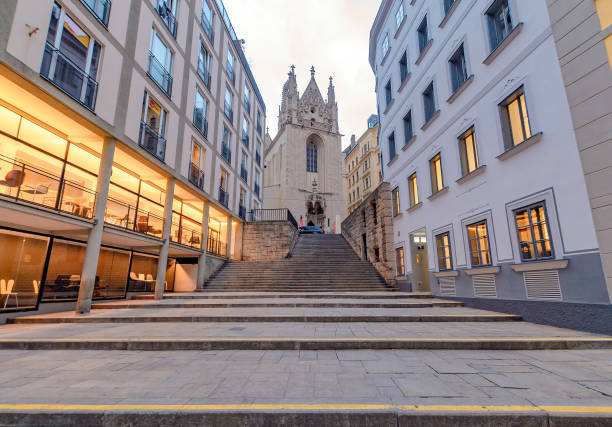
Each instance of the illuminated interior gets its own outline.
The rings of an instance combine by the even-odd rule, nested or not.
[[[210,205],[209,217],[207,246],[206,249],[208,253],[214,254],[220,256],[225,256],[227,253],[227,243],[228,219],[227,214]]]

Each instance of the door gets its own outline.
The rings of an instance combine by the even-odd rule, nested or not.
[[[429,276],[427,250],[427,241],[425,228],[418,231],[410,235],[410,246],[412,269],[412,290],[415,292],[431,292]]]

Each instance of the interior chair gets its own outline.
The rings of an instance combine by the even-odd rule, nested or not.
[[[146,275],[146,280],[149,281],[154,281],[152,274],[148,273]]]
[[[3,297],[6,296],[6,298],[4,304],[4,308],[6,308],[9,300],[11,296],[14,296],[15,298],[16,307],[18,307],[18,294],[14,292],[13,291],[14,284],[14,280],[12,279],[7,282],[6,284],[4,280],[1,281],[0,286],[0,291]]]
[[[13,188],[20,186],[23,181],[25,175],[22,169],[13,169],[7,173],[4,180],[0,181],[0,185],[2,185]]]
[[[32,188],[21,190],[26,193],[35,195],[42,194],[47,194],[49,190],[50,184],[38,184],[33,188]]]

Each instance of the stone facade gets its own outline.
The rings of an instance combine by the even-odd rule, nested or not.
[[[341,150],[341,135],[338,128],[338,109],[335,97],[335,91],[331,78],[327,94],[327,100],[324,100],[315,80],[313,67],[310,82],[301,96],[298,91],[295,71],[292,69],[283,88],[281,108],[279,114],[279,130],[273,141],[266,139],[265,156],[264,196],[266,209],[288,208],[299,223],[305,225],[311,224],[321,226],[327,233],[334,233],[346,212],[342,178],[343,156]]]
[[[371,262],[389,285],[396,286],[396,280],[394,264],[392,210],[390,187],[388,182],[382,182],[342,223],[342,234],[361,259],[365,259]],[[364,234],[366,244],[364,249]]]
[[[263,221],[259,222],[248,222],[244,224],[243,235],[243,261],[261,261],[278,260],[286,258],[297,241],[298,233],[296,228],[288,221]]]

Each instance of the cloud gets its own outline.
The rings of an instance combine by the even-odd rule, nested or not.
[[[310,77],[309,69],[314,64],[318,84],[325,98],[329,75],[333,76],[339,110],[339,130],[346,135],[343,139],[343,147],[349,144],[351,134],[361,135],[366,129],[366,119],[376,112],[374,77],[368,62],[369,32],[381,0],[223,0],[238,37],[246,40],[245,53],[267,107],[267,122],[272,136],[276,134],[278,110],[281,98],[281,91],[291,64],[295,64],[299,91],[304,91]]]

